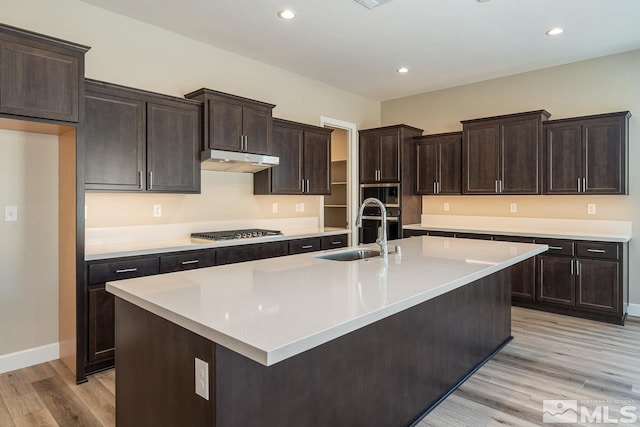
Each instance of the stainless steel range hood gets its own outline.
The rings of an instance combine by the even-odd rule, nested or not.
[[[206,150],[201,152],[201,169],[206,170],[254,173],[278,165],[280,158],[272,156],[248,153],[243,153],[219,150]]]

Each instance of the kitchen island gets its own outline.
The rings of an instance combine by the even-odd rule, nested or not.
[[[116,416],[118,425],[303,426],[400,426],[412,424],[444,398],[510,340],[510,267],[547,249],[546,245],[418,237],[390,242],[390,248],[399,244],[402,254],[344,262],[320,258],[333,250],[107,283],[107,290],[116,295]],[[194,393],[201,380],[205,385],[208,400]],[[194,369],[196,357],[208,364],[204,371]]]

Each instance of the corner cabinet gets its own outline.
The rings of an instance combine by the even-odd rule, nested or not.
[[[87,191],[137,192],[200,193],[200,149],[201,145],[200,122],[200,103],[87,79],[85,89],[85,133],[86,147],[85,170],[85,187]]]
[[[628,194],[628,132],[630,112],[621,112],[550,121],[544,123],[545,135],[544,147],[546,166],[544,194]]]
[[[297,194],[326,195],[331,194],[330,178],[331,156],[331,129],[324,128],[280,119],[273,119],[273,155],[279,157],[279,165],[254,174],[254,194]]]
[[[79,119],[80,98],[84,75],[84,54],[90,48],[4,25],[0,25],[0,113],[34,118],[77,123]]]
[[[203,88],[185,95],[186,98],[197,100],[203,103],[203,132],[205,142],[204,146],[211,149],[272,155],[272,111],[275,105],[262,102],[208,89]]]
[[[461,194],[461,152],[462,132],[448,133],[422,136],[416,138],[416,193],[423,195],[448,194]]]
[[[462,194],[541,194],[542,176],[541,158],[543,134],[542,124],[551,115],[544,109],[530,112],[463,121],[463,175]]]

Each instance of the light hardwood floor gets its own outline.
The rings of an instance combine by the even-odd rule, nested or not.
[[[620,405],[634,405],[639,408],[636,414],[640,416],[640,320],[631,318],[624,327],[518,308],[513,308],[513,341],[475,374],[422,421],[419,426],[491,426],[496,425],[533,426],[542,424],[542,399],[574,399],[593,402],[589,407],[607,401],[619,401],[610,405],[611,418],[617,418]],[[0,426],[115,426],[115,374],[113,370],[90,376],[88,383],[77,386],[71,373],[59,360],[0,375]]]

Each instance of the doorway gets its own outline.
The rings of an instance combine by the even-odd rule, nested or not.
[[[354,220],[357,213],[358,204],[357,177],[357,132],[355,124],[321,116],[321,126],[333,130],[331,138],[331,195],[323,197],[321,212],[321,222],[324,227],[331,227],[348,228],[350,232],[350,246],[358,243],[357,230],[354,226]]]

